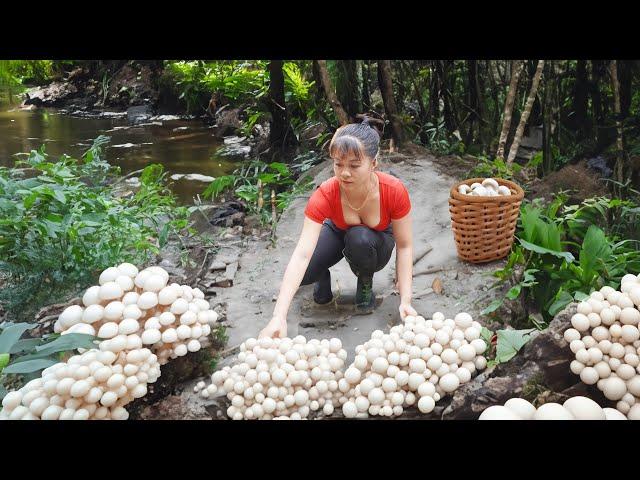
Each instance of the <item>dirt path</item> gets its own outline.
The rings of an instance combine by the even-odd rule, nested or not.
[[[413,307],[425,317],[439,310],[449,317],[465,310],[482,321],[478,313],[488,304],[488,300],[478,301],[485,295],[484,291],[491,282],[490,274],[504,263],[498,262],[477,266],[460,262],[457,258],[454,240],[451,232],[448,205],[449,190],[455,179],[443,173],[442,165],[437,165],[429,154],[421,154],[397,163],[382,162],[380,170],[397,175],[407,187],[411,196],[414,227],[414,260],[430,248],[433,249],[414,264]],[[215,302],[227,302],[228,347],[236,346],[248,338],[256,337],[271,317],[284,272],[301,230],[304,216],[303,210],[311,193],[296,199],[282,215],[276,230],[277,241],[275,248],[265,241],[253,242],[240,254],[233,288],[216,288]],[[349,301],[355,293],[356,279],[344,259],[331,268],[333,292],[338,301],[327,306],[316,306],[312,299],[313,285],[300,287],[292,302],[288,316],[288,333],[290,337],[301,334],[309,338],[340,337],[352,360],[355,347],[368,339],[372,331],[389,327],[400,322],[398,310],[399,296],[393,292],[395,253],[388,265],[374,276],[374,290],[378,298],[378,307],[373,314],[361,316],[354,315]],[[333,175],[330,163],[324,162],[311,171],[317,185]],[[432,284],[437,277],[443,286],[441,295],[432,291]],[[442,271],[418,275],[422,271],[441,268]],[[219,255],[234,255],[233,250]],[[230,356],[222,365],[232,360]]]

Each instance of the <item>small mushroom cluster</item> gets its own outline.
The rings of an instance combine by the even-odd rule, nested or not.
[[[388,335],[379,330],[373,332],[369,341],[357,347],[354,361],[344,374],[344,379],[339,381],[339,390],[345,394],[340,400],[344,416],[348,418],[374,416],[397,416],[402,414],[404,409],[417,403],[418,410],[425,414],[431,412],[440,398],[454,391],[462,384],[468,382],[476,371],[484,369],[487,363],[483,355],[488,345],[480,338],[482,326],[467,313],[458,313],[454,319],[448,319],[440,312],[435,312],[430,321],[421,316],[407,316],[403,324],[392,327]]]
[[[476,182],[470,185],[462,184],[458,187],[458,192],[461,194],[476,196],[511,196],[511,191],[507,186],[501,185],[493,178],[486,178],[480,183]]]
[[[321,410],[326,415],[331,415],[337,406],[342,393],[339,388],[343,379],[342,369],[347,356],[340,340],[336,338],[319,340],[313,339],[308,342],[304,336],[299,335],[294,338],[264,338],[260,339],[250,338],[241,345],[237,363],[232,367],[227,366],[211,375],[212,384],[206,386],[202,381],[193,389],[205,398],[218,394],[226,394],[231,403],[227,410],[227,414],[232,420],[306,419],[311,412]]]
[[[135,399],[147,394],[147,384],[155,382],[160,375],[160,366],[156,355],[146,348],[117,352],[92,349],[81,354],[70,357],[68,361],[59,363],[45,369],[40,378],[32,380],[19,390],[8,393],[3,399],[0,419],[19,420],[97,420],[104,419],[125,420],[130,416],[124,406]]]
[[[504,406],[496,405],[486,408],[480,416],[478,420],[627,420],[625,416],[616,409],[608,408],[602,408],[594,401],[586,397],[577,396],[567,399],[562,405],[558,403],[546,403],[537,408],[525,399],[519,398],[512,398],[506,401]]]
[[[163,268],[156,266],[149,267],[139,272],[135,265],[124,263],[116,267],[109,267],[100,274],[99,285],[88,288],[82,298],[83,306],[73,305],[64,310],[54,325],[54,332],[69,333],[87,333],[101,338],[100,349],[116,353],[142,348],[145,344],[156,354],[161,365],[165,364],[171,359],[197,351],[206,343],[212,325],[218,318],[217,313],[212,310],[202,291],[174,283],[168,285],[169,275]]]
[[[577,309],[571,320],[572,327],[564,331],[564,337],[576,359],[570,363],[570,370],[580,377],[584,383],[597,386],[609,400],[616,401],[616,408],[630,419],[640,419],[640,333],[639,328],[640,319],[640,280],[637,275],[627,274],[622,279],[620,292],[608,286],[593,292],[588,299],[579,303]]]

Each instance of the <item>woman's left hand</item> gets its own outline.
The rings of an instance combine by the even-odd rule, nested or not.
[[[401,315],[402,320],[404,320],[407,315],[417,316],[418,315],[415,309],[408,303],[401,303],[399,307],[400,317]]]

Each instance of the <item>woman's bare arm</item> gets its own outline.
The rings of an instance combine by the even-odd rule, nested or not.
[[[260,334],[261,337],[266,336],[277,336],[282,337],[286,336],[286,319],[291,302],[301,283],[316,246],[322,227],[322,225],[305,217],[302,231],[297,244],[286,268],[276,304],[274,308],[273,317],[267,326]]]
[[[400,296],[400,314],[403,319],[407,314],[416,315],[415,310],[411,307],[413,264],[413,252],[412,223],[411,214],[408,214],[400,220],[392,220],[392,227],[394,236],[396,243],[396,262],[397,286]]]

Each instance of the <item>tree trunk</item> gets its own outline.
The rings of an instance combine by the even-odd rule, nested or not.
[[[621,113],[620,84],[617,69],[617,60],[612,60],[610,64],[610,74],[614,100],[614,108],[616,128],[617,132],[616,139],[616,159],[614,167],[614,177],[617,182],[623,183],[625,182],[626,172],[624,156],[623,134],[622,130]]]
[[[595,122],[595,134],[596,142],[598,142],[601,136],[600,130],[603,124],[602,101],[599,85],[600,81],[600,61],[592,60],[592,69],[591,92],[593,110],[593,114]]]
[[[371,110],[370,85],[370,64],[369,60],[363,60],[361,63],[362,90],[362,98],[363,110]]]
[[[445,61],[437,61],[437,67],[439,70],[438,74],[441,80],[440,84],[441,86],[441,97],[443,100],[443,113],[446,130],[450,133],[457,128],[456,121],[454,115],[453,108],[448,87],[448,80],[450,76],[444,64]]]
[[[513,73],[511,79],[505,103],[503,122],[496,157],[504,160],[504,152],[507,139],[510,130],[513,108],[517,90],[518,80],[524,64],[524,61],[516,60],[512,70]]]
[[[337,66],[338,76],[336,84],[336,91],[340,101],[350,118],[354,118],[361,111],[360,100],[359,84],[357,76],[357,60],[342,60],[337,62]]]
[[[544,66],[544,60],[539,60],[536,71],[533,78],[532,83],[523,113],[515,133],[514,139],[511,146],[507,160],[508,165],[512,164],[516,156],[524,131],[525,126],[528,120],[536,95]]]
[[[591,128],[589,124],[587,115],[588,111],[588,90],[589,86],[585,60],[578,60],[576,68],[576,79],[574,88],[573,103],[574,119],[573,124],[574,128],[578,133],[581,139],[587,137],[590,133]]]
[[[350,123],[349,117],[337,97],[333,88],[333,86],[327,70],[326,60],[314,60],[320,79],[321,86],[341,126]]]
[[[429,119],[434,125],[438,126],[440,115],[440,81],[439,70],[436,66],[439,61],[436,60],[431,62],[430,72],[431,71],[430,91],[429,100]]]
[[[420,89],[413,69],[411,65],[406,64],[404,60],[401,63],[403,73],[408,76],[411,82],[419,109],[419,123],[421,127],[426,124],[428,117],[428,113],[423,98],[421,89]],[[420,129],[420,140],[424,143],[429,139],[423,129]]]
[[[500,103],[497,76],[495,73],[495,66],[490,59],[487,62],[487,76],[490,86],[490,94],[494,105],[493,106],[491,123],[489,127],[490,131],[489,141],[487,147],[487,151],[491,151],[495,150],[494,141],[496,141],[500,132],[500,111],[499,107]]]
[[[270,144],[282,151],[289,146],[295,145],[297,141],[289,121],[285,101],[283,62],[282,60],[271,60],[269,64],[269,74],[270,74],[268,107],[271,113],[270,138]]]
[[[551,107],[552,103],[551,98],[551,93],[550,82],[545,82],[543,90],[542,110],[543,122],[543,127],[542,144],[543,151],[542,174],[545,175],[549,173],[553,170],[553,161],[551,149],[551,116],[552,118]],[[547,69],[549,71],[548,66]]]
[[[478,129],[478,134],[481,138],[483,114],[482,113],[482,104],[480,91],[481,91],[478,80],[478,60],[468,60],[467,63],[468,85],[468,106],[470,111],[468,131],[464,142],[468,145],[474,141],[474,127],[477,123]]]
[[[626,119],[629,115],[632,98],[632,84],[631,61],[626,60],[624,61],[617,61],[617,65],[620,93],[619,91],[620,101],[620,106],[621,120]]]
[[[392,74],[389,60],[378,60],[378,72],[380,87],[386,115],[391,124],[392,138],[394,144],[391,149],[393,150],[400,147],[403,142],[403,135],[402,128],[393,94],[392,81]]]

